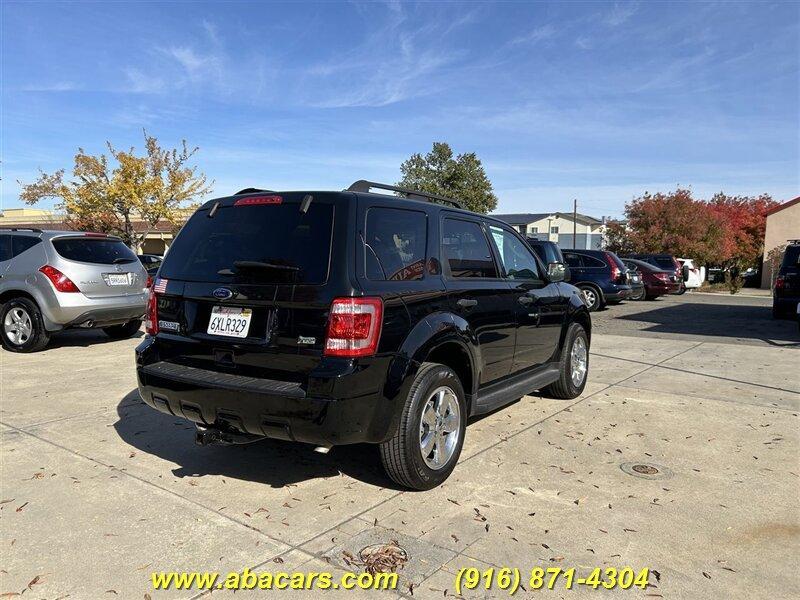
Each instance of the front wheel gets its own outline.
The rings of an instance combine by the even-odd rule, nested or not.
[[[589,341],[585,329],[578,323],[571,323],[565,337],[564,345],[561,351],[559,366],[559,378],[541,391],[546,395],[560,399],[573,399],[579,396],[584,390],[588,376],[589,360]]]
[[[467,408],[462,384],[453,370],[441,364],[427,362],[422,364],[412,384],[403,409],[398,429],[390,439],[380,445],[380,452],[383,465],[390,479],[405,487],[418,490],[427,490],[437,486],[446,480],[455,467],[462,449],[466,426]]]
[[[140,329],[142,322],[140,319],[136,319],[123,324],[103,328],[104,333],[113,339],[125,339],[131,337]]]

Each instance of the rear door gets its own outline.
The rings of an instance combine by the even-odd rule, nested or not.
[[[118,238],[101,234],[72,234],[51,238],[51,246],[55,253],[51,264],[72,280],[83,294],[89,298],[103,298],[136,294],[141,294],[146,284],[146,274],[136,255]]]
[[[526,244],[508,228],[494,223],[487,223],[494,249],[498,257],[502,272],[513,292],[517,326],[516,342],[512,370],[514,372],[538,366],[551,360],[557,350],[567,306],[567,298],[562,296],[557,285],[547,281],[543,266],[537,260]]]
[[[442,210],[441,233],[441,254],[449,309],[464,318],[476,337],[481,357],[479,384],[484,385],[510,374],[513,360],[516,331],[516,291],[501,277],[482,223],[477,219]]]
[[[347,234],[349,194],[290,194],[250,196],[225,200],[196,212],[183,228],[165,257],[156,283],[163,291],[158,303],[160,350],[163,357],[201,368],[257,377],[268,377],[289,381],[303,381],[309,372],[318,365],[323,352],[328,313],[333,297],[353,294],[348,278],[347,257],[355,254],[354,243]],[[333,245],[337,247],[336,260],[331,259]]]

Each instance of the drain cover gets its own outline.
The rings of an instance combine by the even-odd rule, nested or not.
[[[672,477],[673,473],[666,467],[651,463],[630,462],[619,465],[622,471],[630,475],[646,479],[666,479]]]
[[[360,561],[352,561],[358,566],[363,566],[365,571],[374,575],[376,573],[392,573],[403,568],[408,561],[408,553],[393,539],[389,544],[375,544],[364,547],[359,552],[359,557]]]

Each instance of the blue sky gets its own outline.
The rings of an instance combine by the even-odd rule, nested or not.
[[[99,153],[108,139],[118,147],[142,146],[142,127],[168,145],[184,138],[201,148],[196,162],[215,183],[216,196],[252,186],[279,189],[340,189],[359,178],[396,182],[401,161],[414,152],[426,152],[434,141],[448,141],[457,152],[477,151],[495,187],[501,212],[567,211],[576,197],[582,213],[619,216],[626,201],[646,191],[668,191],[680,183],[704,197],[720,190],[740,194],[770,193],[779,200],[800,195],[800,3],[424,3],[81,3],[2,2],[2,201],[5,208],[21,206],[17,181],[32,182],[39,169],[71,168],[76,147]]]

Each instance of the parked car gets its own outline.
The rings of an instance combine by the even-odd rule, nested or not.
[[[677,258],[677,260],[681,266],[681,272],[683,284],[678,293],[684,293],[686,290],[699,289],[705,279],[705,268],[695,266],[693,259]]]
[[[525,239],[540,259],[546,265],[553,263],[560,263],[566,265],[562,252],[557,243],[549,241],[545,241],[530,237]],[[570,282],[571,274],[568,266],[566,266],[565,281]]]
[[[675,278],[671,280],[680,284],[677,288],[674,293],[678,294],[682,294],[687,290],[683,284],[682,286],[683,276],[682,264],[673,256],[668,254],[659,254],[655,253],[651,254],[643,253],[641,254],[633,254],[625,258],[630,258],[643,261],[651,264],[663,270],[672,272]]]
[[[2,229],[0,234],[0,340],[5,349],[16,352],[32,352],[45,348],[52,334],[67,328],[100,328],[111,338],[130,337],[139,330],[146,307],[147,293],[145,288],[147,276],[136,256],[119,238],[103,234],[63,231],[44,231],[37,229]]]
[[[629,297],[631,293],[631,288],[627,278],[627,269],[622,261],[612,252],[596,250],[564,250],[563,255],[571,273],[571,283],[583,291],[589,311],[594,311],[610,303],[619,302]]]
[[[659,296],[677,293],[681,283],[675,280],[674,271],[661,269],[648,262],[632,259],[622,259],[629,269],[635,268],[640,273],[644,287],[644,298],[648,300],[652,300]]]
[[[457,202],[437,196],[359,180],[343,192],[250,192],[208,201],[187,221],[165,258],[149,300],[145,340],[135,349],[140,395],[149,406],[196,423],[198,444],[250,442],[266,437],[311,443],[322,453],[337,444],[378,443],[384,468],[394,481],[411,489],[429,489],[444,481],[455,467],[464,441],[467,418],[494,410],[536,389],[561,399],[579,396],[587,380],[591,320],[579,290],[563,282],[564,265],[552,264],[547,270],[518,233],[497,219],[460,209]],[[400,193],[407,197],[369,193],[374,187]]]
[[[164,256],[153,254],[140,254],[136,256],[148,272],[152,269],[156,269],[160,266],[163,261]]]
[[[643,281],[642,274],[639,270],[638,266],[632,263],[628,260],[622,260],[628,270],[629,282],[631,288],[631,292],[628,298],[630,300],[644,300],[646,293],[645,286]]]
[[[773,286],[773,318],[784,318],[789,317],[793,314],[800,299],[800,240],[790,240],[785,249],[784,256]]]

